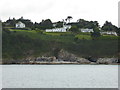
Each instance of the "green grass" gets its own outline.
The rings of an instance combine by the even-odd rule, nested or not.
[[[56,38],[56,40],[61,41],[63,40],[64,42],[66,39],[73,38],[77,37],[78,39],[82,40],[86,39],[84,40],[92,40],[92,38],[90,34],[91,33],[81,33],[74,35],[73,33],[69,32],[43,32],[43,34],[39,34],[41,33],[34,31],[36,30],[21,30],[17,29],[19,30],[15,29],[10,29],[10,31],[15,31],[17,35],[18,34],[23,34],[28,36],[32,38],[40,38],[44,40],[49,39],[55,40]],[[115,40],[119,38],[118,36],[108,35],[105,35],[101,36],[97,39],[104,40]],[[63,39],[61,40],[59,40],[57,39]]]
[[[57,35],[57,36],[64,35],[68,35],[72,33],[70,32],[44,32],[44,34],[49,35],[54,35],[52,36]]]
[[[81,32],[78,34],[83,35],[91,35],[91,33],[89,32]]]
[[[119,36],[107,35],[102,35],[104,36],[100,36],[99,39],[104,40],[116,40],[120,37]]]
[[[33,39],[40,39],[46,41],[51,41],[64,42],[73,42],[74,40],[74,35],[71,35],[71,33],[64,33],[66,32],[62,33],[48,33],[44,32],[43,34],[40,33],[35,31],[35,30],[30,31],[26,30],[9,30],[12,31],[16,31],[12,34],[15,34],[17,36],[18,35],[22,35],[27,36]]]
[[[87,40],[91,40],[92,39],[90,35],[79,35],[81,34],[75,36],[79,38],[77,39],[82,39],[82,40],[86,39]]]
[[[36,31],[34,30],[26,30],[14,29],[9,29],[10,31],[14,31],[19,32],[17,31],[21,32],[19,31],[24,32],[29,32],[36,33]]]

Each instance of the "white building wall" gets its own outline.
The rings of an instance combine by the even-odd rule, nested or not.
[[[109,35],[113,35],[117,36],[117,33],[113,31],[107,31],[105,32],[100,32],[103,36],[105,34]]]
[[[64,28],[57,28],[53,29],[46,29],[46,32],[66,32],[66,29]]]
[[[16,28],[25,28],[25,24],[21,22],[19,22],[16,24]]]
[[[84,29],[81,29],[81,32],[93,32],[93,29],[89,29],[88,28]]]
[[[51,29],[46,29],[46,32],[66,32],[68,28],[69,30],[71,27],[71,25],[65,25],[61,28],[57,28]]]

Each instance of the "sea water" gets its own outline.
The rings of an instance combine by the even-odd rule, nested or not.
[[[118,88],[118,65],[2,65],[2,88]]]

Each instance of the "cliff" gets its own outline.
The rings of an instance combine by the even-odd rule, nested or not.
[[[49,56],[41,56],[37,57],[31,56],[25,58],[14,60],[15,59],[9,60],[3,60],[3,64],[118,64],[119,62],[118,63],[118,58],[101,58],[87,57],[88,58],[79,57],[73,54],[68,52],[69,51],[65,51],[64,49],[61,49],[58,53],[58,57],[52,56],[47,57]],[[4,62],[5,61],[7,62]]]

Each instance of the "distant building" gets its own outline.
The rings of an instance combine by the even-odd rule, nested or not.
[[[63,28],[68,29],[72,28],[71,27],[71,25],[63,25]]]
[[[88,28],[84,29],[81,29],[81,32],[94,32],[93,29],[89,29]]]
[[[63,27],[59,28],[47,29],[46,28],[46,32],[65,32],[72,27],[70,26],[72,25],[63,25]]]
[[[16,28],[25,28],[25,24],[19,21],[20,22],[16,23]]]
[[[46,32],[66,32],[66,29],[64,28],[56,28],[52,29],[46,29]]]
[[[114,31],[102,31],[104,32],[99,32],[103,35],[113,35],[117,36],[117,33]]]

